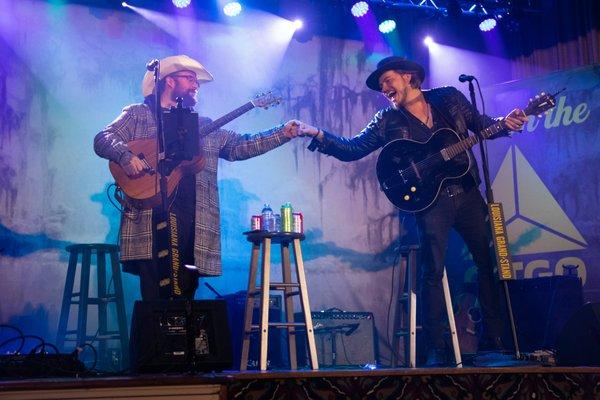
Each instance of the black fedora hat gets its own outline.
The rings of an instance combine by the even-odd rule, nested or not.
[[[366,81],[366,85],[371,89],[380,92],[379,77],[385,72],[391,70],[397,70],[416,73],[422,82],[425,76],[424,68],[419,64],[402,57],[395,56],[391,56],[385,58],[378,62],[376,70],[370,74]]]

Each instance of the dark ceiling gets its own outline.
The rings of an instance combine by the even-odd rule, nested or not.
[[[390,18],[396,20],[398,28],[394,34],[399,36],[409,50],[427,34],[432,34],[439,41],[475,51],[488,52],[484,36],[479,30],[478,25],[485,15],[500,17],[496,30],[504,42],[503,56],[514,57],[529,53],[538,48],[551,47],[557,43],[572,40],[600,26],[600,0],[372,0],[367,0],[378,22]],[[291,19],[301,16],[305,21],[305,27],[299,40],[308,40],[313,34],[360,40],[361,35],[350,8],[357,0],[238,0],[245,7],[261,9]],[[193,12],[198,19],[217,20],[224,18],[216,0],[193,0]],[[177,11],[170,0],[128,0],[132,5],[170,13]],[[121,0],[68,0],[63,2],[84,4],[95,7],[121,8]]]

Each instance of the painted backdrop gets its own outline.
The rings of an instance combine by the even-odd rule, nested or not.
[[[267,110],[254,110],[226,126],[241,133],[253,133],[296,117],[347,137],[356,134],[384,103],[380,96],[364,87],[364,79],[383,55],[367,51],[362,43],[321,37],[305,43],[292,42],[284,20],[258,13],[255,22],[232,26],[148,13],[145,18],[137,14],[37,2],[0,0],[0,101],[0,322],[16,325],[26,332],[54,340],[66,270],[66,244],[117,241],[119,213],[105,195],[111,180],[106,161],[97,157],[91,148],[94,135],[117,116],[123,106],[141,100],[140,86],[146,61],[182,52],[200,60],[216,79],[200,88],[199,112],[214,119],[240,105],[259,92],[272,89],[284,97],[280,107]],[[301,138],[258,158],[241,162],[221,162],[219,176],[223,238],[224,276],[207,280],[220,294],[231,294],[246,287],[250,249],[242,234],[266,201],[277,208],[287,201],[304,214],[307,237],[303,245],[312,310],[337,309],[374,312],[382,364],[389,363],[389,309],[395,252],[399,240],[410,243],[411,219],[400,219],[379,190],[374,171],[377,153],[351,164],[306,151],[307,139]],[[597,172],[600,146],[598,127],[598,71],[594,67],[531,80],[493,86],[485,92],[491,112],[502,115],[541,89],[553,90],[566,86],[554,115],[529,123],[528,134],[490,144],[493,183],[507,210],[511,247],[518,258],[514,266],[520,278],[562,273],[562,264],[578,265],[587,300],[600,300],[600,273],[598,269],[600,224],[596,209],[600,188]],[[447,258],[453,287],[472,279],[472,264],[460,242],[456,242]],[[124,277],[128,314],[139,295],[137,278]],[[506,71],[489,71],[489,84],[505,80]],[[214,298],[214,294],[202,286],[197,298]]]

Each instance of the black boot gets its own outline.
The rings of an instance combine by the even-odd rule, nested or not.
[[[494,336],[492,337],[486,337],[482,339],[479,343],[478,349],[478,353],[487,352],[500,353],[504,353],[508,352],[500,336]]]
[[[424,367],[432,368],[441,367],[448,367],[448,359],[447,354],[445,349],[441,349],[431,348],[428,352],[427,359]]]

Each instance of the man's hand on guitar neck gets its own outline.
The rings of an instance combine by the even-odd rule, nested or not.
[[[523,127],[524,123],[528,121],[528,117],[522,110],[517,108],[511,111],[503,120],[504,124],[508,130],[513,131],[521,131]]]

